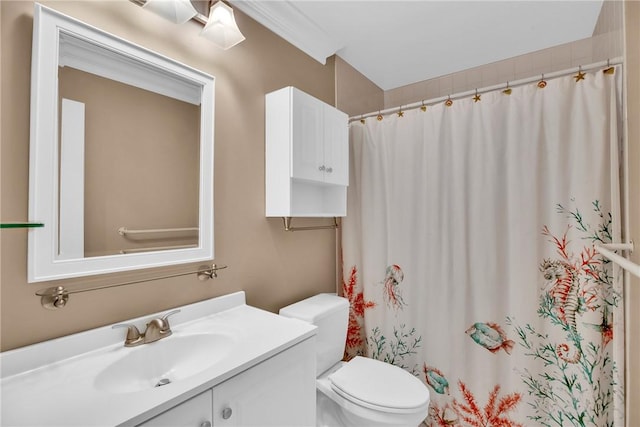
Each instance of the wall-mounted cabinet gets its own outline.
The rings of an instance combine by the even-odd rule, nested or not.
[[[348,116],[335,108],[293,87],[286,87],[266,95],[266,151],[265,179],[266,187],[266,217],[333,217],[346,215],[346,191],[349,179],[348,166]]]

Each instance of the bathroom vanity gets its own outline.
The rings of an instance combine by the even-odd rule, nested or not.
[[[170,426],[175,427],[315,425],[316,384],[315,327],[304,322],[286,318],[246,305],[244,291],[180,307],[180,312],[170,317],[172,335],[158,341],[133,347],[123,347],[126,330],[108,326],[1,353],[2,378],[0,382],[1,399],[0,426]],[[158,313],[125,322],[141,327],[164,313]]]

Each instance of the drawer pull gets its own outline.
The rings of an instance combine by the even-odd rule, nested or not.
[[[226,420],[230,418],[232,415],[232,409],[228,407],[227,407],[222,410],[222,418]]]

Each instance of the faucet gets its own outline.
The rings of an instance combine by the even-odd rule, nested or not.
[[[145,332],[141,333],[135,325],[131,324],[117,324],[112,326],[112,328],[127,328],[127,333],[124,344],[125,347],[132,347],[157,341],[163,338],[170,336],[172,333],[168,319],[168,317],[181,311],[178,309],[169,312],[160,318],[156,318],[147,323]]]

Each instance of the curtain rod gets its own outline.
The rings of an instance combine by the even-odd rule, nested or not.
[[[449,95],[402,105],[360,115],[350,117],[349,122],[360,120],[370,117],[411,110],[423,107],[431,106],[445,101],[462,99],[474,95],[480,95],[498,90],[503,90],[520,86],[547,79],[552,79],[582,71],[591,71],[599,68],[619,65],[623,63],[622,57],[618,57],[613,59],[608,60],[571,68],[546,74],[542,73],[541,75],[517,80],[481,88],[470,90],[453,95]]]

